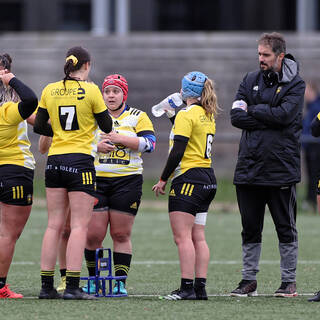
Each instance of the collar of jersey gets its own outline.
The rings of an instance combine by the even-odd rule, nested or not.
[[[122,112],[121,112],[117,118],[114,117],[110,114],[113,118],[117,119],[121,117],[121,116],[125,111],[129,110],[129,106],[127,105],[126,105]],[[109,111],[108,112],[109,114]]]

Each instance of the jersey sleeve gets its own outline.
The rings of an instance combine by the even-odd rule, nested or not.
[[[2,117],[4,121],[8,124],[13,125],[18,124],[24,120],[21,116],[19,111],[18,108],[18,103],[9,102],[9,103],[4,104],[1,108]]]
[[[140,116],[139,117],[136,127],[136,131],[137,135],[139,133],[146,132],[151,133],[149,132],[154,132],[153,124],[152,123],[148,116],[145,112],[142,112]]]
[[[175,119],[174,126],[174,134],[177,135],[183,136],[189,138],[190,138],[192,132],[193,122],[192,117],[190,112],[184,110],[180,110],[177,115]]]
[[[105,111],[107,108],[104,101],[103,97],[99,88],[95,85],[94,84],[93,89],[91,92],[92,102],[92,109],[94,114],[97,114]]]

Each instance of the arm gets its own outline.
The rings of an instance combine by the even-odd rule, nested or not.
[[[27,86],[21,81],[14,76],[14,74],[10,73],[4,73],[7,71],[3,70],[0,74],[0,79],[3,83],[3,84],[7,86],[8,85],[14,89],[20,98],[21,100],[18,105],[18,109],[20,114],[23,119],[27,119],[34,112],[37,107],[38,101],[36,96],[34,92]]]
[[[282,128],[288,126],[296,117],[301,111],[301,104],[304,94],[305,88],[305,84],[303,80],[301,80],[287,92],[285,96],[281,99],[281,103],[273,108],[268,104],[261,104],[250,106],[248,106],[248,114],[252,116],[256,119],[262,122],[267,126],[278,127]]]
[[[99,127],[103,132],[108,133],[112,130],[112,120],[107,110],[104,111],[100,113],[94,113],[94,116],[97,122]]]
[[[116,131],[112,131],[108,134],[105,134],[101,136],[105,139],[107,139],[113,143],[117,144],[121,144],[126,147],[135,151],[144,152],[153,152],[155,147],[155,144],[156,140],[154,135],[153,132],[149,132],[147,131],[137,133],[138,137],[131,137],[117,133]]]
[[[314,118],[311,123],[311,130],[312,136],[317,137],[319,137],[320,135],[320,113],[318,113],[317,117]]]
[[[234,101],[230,112],[231,122],[233,126],[243,130],[259,130],[267,128],[262,122],[256,119],[252,116],[248,114],[247,110],[250,106],[247,106],[248,100],[247,96],[248,78],[248,73],[244,78],[239,87]]]
[[[167,181],[182,159],[189,139],[186,137],[178,135],[174,137],[174,143],[169,155],[167,161],[166,165],[161,175],[161,177],[157,184],[153,186],[152,190],[155,192],[156,196],[160,194],[165,194],[165,188]]]
[[[52,138],[50,137],[41,135],[39,139],[38,145],[38,149],[41,154],[43,154],[47,153],[49,149],[52,142]]]
[[[39,107],[37,112],[35,121],[34,126],[34,132],[45,136],[53,137],[53,133],[51,125],[48,123],[49,115],[46,109]]]
[[[267,126],[260,121],[256,119],[250,115],[245,111],[239,108],[235,109],[232,109],[230,112],[231,122],[233,126],[243,130],[262,130],[267,128]]]
[[[26,119],[28,124],[32,125],[33,126],[34,126],[36,115],[34,112],[33,114]]]

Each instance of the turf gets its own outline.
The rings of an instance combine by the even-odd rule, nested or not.
[[[179,286],[179,267],[176,247],[173,242],[167,214],[164,209],[159,208],[155,210],[144,207],[138,214],[133,231],[134,256],[127,287],[130,296],[126,298],[101,298],[97,301],[49,301],[36,299],[40,288],[39,266],[41,242],[46,223],[46,211],[42,209],[34,209],[23,233],[17,244],[14,260],[9,274],[8,281],[13,289],[24,294],[26,298],[18,301],[0,300],[1,319],[110,319],[253,319],[317,319],[320,315],[320,304],[307,302],[308,295],[320,289],[320,273],[319,230],[320,220],[318,216],[304,214],[298,216],[298,224],[300,239],[300,249],[297,281],[299,297],[290,299],[275,298],[270,295],[280,286],[279,259],[276,235],[269,215],[267,212],[263,237],[263,249],[258,280],[258,291],[262,296],[251,298],[232,298],[227,295],[241,279],[241,255],[240,222],[239,215],[235,213],[226,213],[210,212],[207,225],[207,238],[211,253],[211,262],[209,268],[207,292],[210,296],[208,301],[182,301],[178,302],[158,300],[158,296],[168,293]],[[108,236],[104,247],[110,247],[111,242]],[[58,266],[56,272],[59,281]],[[83,267],[83,275],[87,273]]]

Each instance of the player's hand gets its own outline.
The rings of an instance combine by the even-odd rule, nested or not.
[[[103,136],[104,138],[109,140],[113,143],[118,144],[122,144],[123,140],[124,137],[125,139],[125,136],[120,134],[115,131],[112,131],[107,134],[104,134]]]
[[[152,187],[152,191],[154,191],[156,196],[158,197],[160,195],[158,194],[165,195],[165,189],[167,182],[168,181],[165,181],[159,180],[157,184],[156,184]]]
[[[0,79],[5,86],[8,86],[11,79],[15,77],[16,76],[12,73],[8,72],[8,70],[6,69],[2,70],[0,70]]]
[[[105,153],[107,153],[114,150],[115,149],[115,145],[108,139],[103,139],[103,140],[99,142],[97,148],[98,152]]]
[[[235,101],[234,101],[232,105],[232,109],[236,109],[238,108],[244,110],[246,113],[247,111],[247,103],[243,100],[237,100]]]

